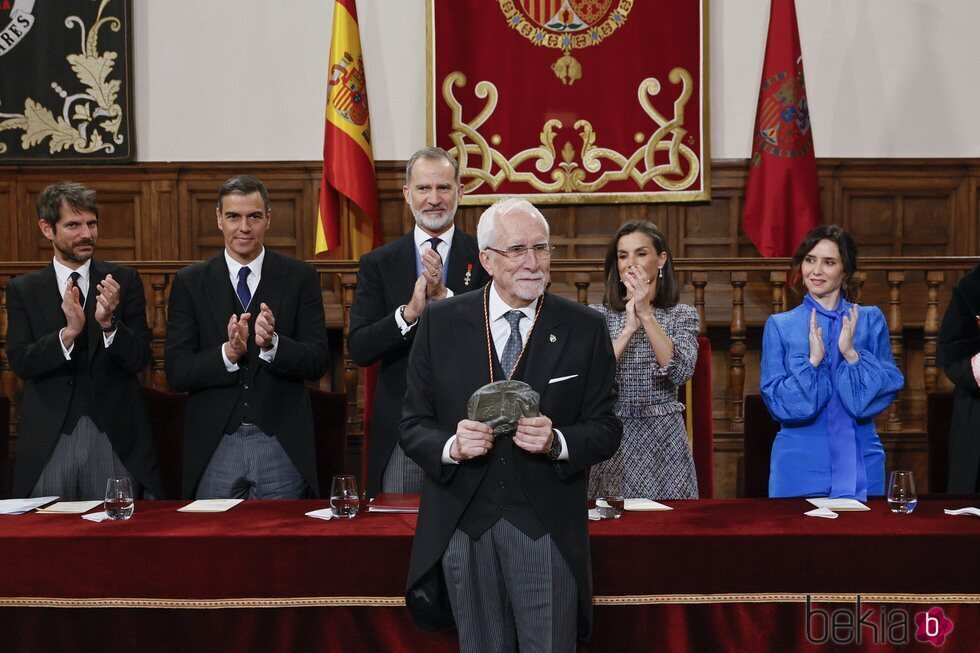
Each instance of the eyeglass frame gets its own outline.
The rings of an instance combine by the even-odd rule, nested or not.
[[[517,261],[523,259],[528,252],[532,252],[535,260],[550,259],[556,250],[556,246],[546,243],[541,243],[530,247],[523,245],[515,245],[503,250],[487,246],[483,249],[492,251],[501,255],[510,260]]]

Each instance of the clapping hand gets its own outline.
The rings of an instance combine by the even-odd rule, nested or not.
[[[854,338],[858,321],[858,306],[855,304],[849,309],[847,315],[843,316],[841,331],[838,340],[838,346],[842,355],[849,364],[855,363],[859,358],[859,356],[854,348]]]
[[[234,364],[246,353],[249,334],[249,329],[248,322],[251,316],[251,313],[244,313],[239,317],[233,314],[230,318],[227,326],[228,336],[228,340],[224,346],[225,354],[230,362]]]
[[[255,337],[257,346],[263,349],[271,348],[273,344],[273,337],[275,330],[275,318],[270,308],[265,303],[261,303],[260,307],[260,311],[255,324]]]
[[[429,300],[439,300],[445,298],[446,294],[446,287],[443,282],[442,276],[443,266],[443,262],[441,257],[435,249],[428,249],[421,255],[422,275],[426,281],[426,298]]]
[[[110,328],[112,321],[112,316],[119,303],[120,293],[120,286],[109,273],[102,282],[97,285],[98,295],[96,296],[95,319],[103,329]]]
[[[809,328],[809,342],[810,350],[809,359],[812,366],[817,367],[821,364],[825,354],[825,349],[822,328],[817,325],[816,309],[812,309]]]
[[[79,302],[80,292],[70,277],[66,283],[66,288],[61,307],[67,321],[67,324],[62,333],[63,341],[65,347],[71,347],[76,337],[81,333],[84,328],[85,322],[85,316],[84,311]]]

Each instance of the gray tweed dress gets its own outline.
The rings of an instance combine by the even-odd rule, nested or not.
[[[660,367],[647,336],[641,327],[632,337],[617,366],[618,397],[616,413],[623,423],[623,435],[620,447],[612,458],[592,468],[588,495],[593,498],[598,490],[597,481],[600,475],[617,474],[621,475],[624,496],[657,499],[686,499],[698,497],[695,467],[687,436],[682,403],[677,401],[678,387],[693,376],[698,349],[697,338],[699,327],[698,314],[692,306],[679,304],[669,309],[654,308],[655,317],[674,345],[673,357],[666,367]],[[610,335],[614,341],[625,327],[625,312],[616,312],[602,305],[590,305],[605,317]]]

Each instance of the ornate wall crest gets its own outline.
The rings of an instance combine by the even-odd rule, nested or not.
[[[543,203],[693,201],[709,199],[706,106],[706,2],[677,3],[670,0],[503,0],[463,3],[451,0],[428,0],[428,142],[445,148],[459,160],[466,204],[488,204],[503,196],[522,195]]]
[[[585,48],[598,44],[610,36],[625,22],[633,4],[631,0],[523,0],[497,0],[509,25],[535,45],[559,49],[563,54],[550,66],[553,72],[563,84],[571,85],[583,76],[580,62],[571,54],[573,50]]]

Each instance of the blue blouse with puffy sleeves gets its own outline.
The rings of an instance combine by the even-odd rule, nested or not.
[[[762,397],[773,418],[781,423],[771,454],[769,493],[770,497],[807,496],[849,496],[865,501],[868,495],[883,495],[885,482],[884,451],[875,429],[874,418],[888,407],[904,384],[904,379],[894,362],[886,322],[882,312],[875,306],[860,306],[854,341],[859,360],[852,365],[841,359],[834,374],[830,355],[838,351],[837,340],[831,341],[831,320],[818,313],[818,326],[822,327],[826,353],[820,365],[815,367],[809,362],[809,331],[810,309],[801,305],[795,309],[769,317],[764,328],[760,385]],[[843,408],[853,421],[854,448],[859,460],[863,460],[866,486],[832,490],[835,464],[828,432],[828,405],[836,393]]]

